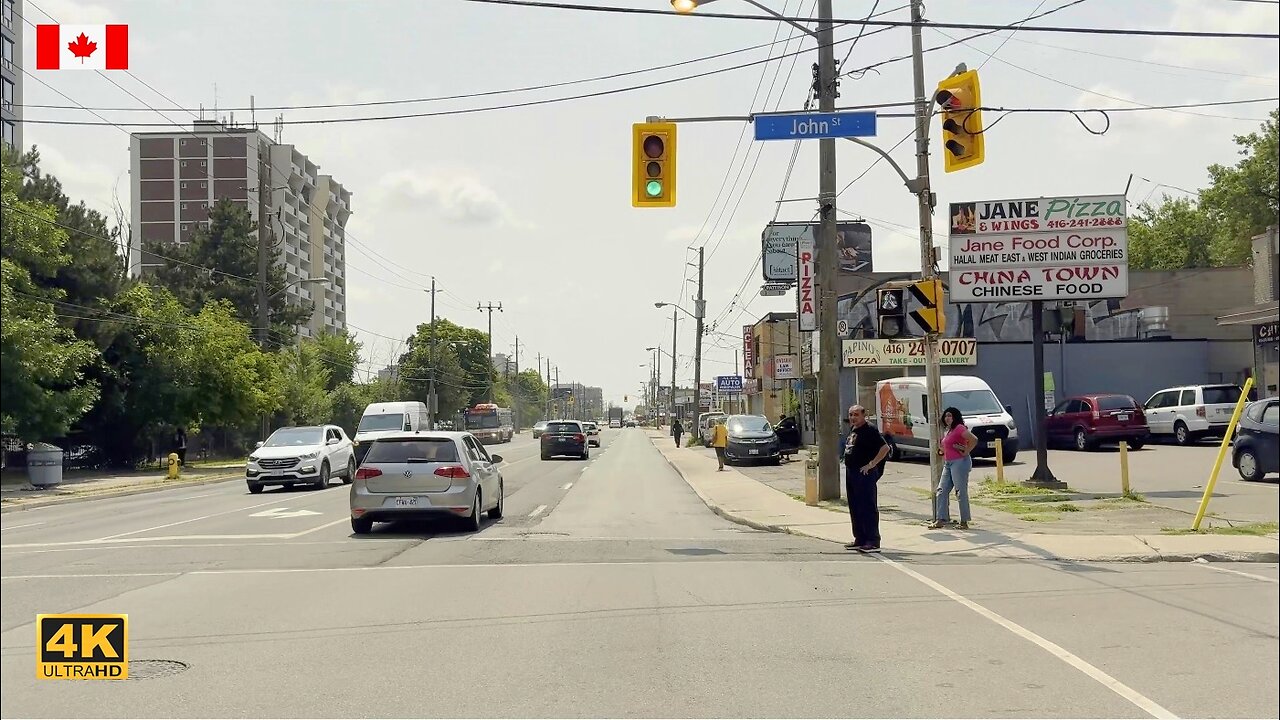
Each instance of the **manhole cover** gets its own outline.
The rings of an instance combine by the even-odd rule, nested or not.
[[[150,679],[175,675],[188,669],[189,665],[183,662],[168,660],[130,660],[129,665],[129,680],[135,680]]]
[[[711,548],[678,548],[674,549],[668,549],[668,552],[679,555],[697,556],[710,555],[722,555],[727,553],[720,550]]]

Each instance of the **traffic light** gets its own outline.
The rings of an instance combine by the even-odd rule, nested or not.
[[[629,402],[629,396],[625,395],[624,396],[624,403]]]
[[[639,208],[673,207],[676,203],[676,167],[677,129],[675,123],[638,123],[633,125],[633,189],[632,206]]]
[[[897,338],[906,335],[906,304],[905,287],[889,287],[878,289],[877,297],[878,336],[882,338]]]
[[[913,283],[910,287],[910,293],[922,307],[916,310],[911,311],[910,316],[926,334],[942,334],[945,330],[945,297],[943,285],[940,279],[935,278],[928,280],[923,280]]]
[[[951,173],[984,163],[985,153],[981,106],[981,99],[979,78],[976,70],[969,70],[949,76],[938,84],[935,99],[940,107],[942,115],[942,141],[945,172]]]

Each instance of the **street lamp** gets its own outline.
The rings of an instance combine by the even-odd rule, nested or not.
[[[318,283],[325,283],[329,282],[327,278],[323,277],[311,277],[292,281],[288,283],[274,293],[268,296],[268,300],[273,299],[294,285],[298,285]]]
[[[817,36],[816,32],[798,23],[793,21],[765,5],[755,0],[741,0],[772,16],[787,23],[813,37]],[[671,0],[671,5],[676,12],[682,14],[690,14],[700,7],[716,0]]]

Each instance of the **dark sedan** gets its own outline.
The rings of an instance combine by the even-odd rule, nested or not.
[[[728,436],[724,459],[729,463],[741,461],[767,461],[775,465],[781,462],[780,442],[775,430],[766,417],[750,415],[731,415],[725,421]]]
[[[1246,407],[1240,418],[1233,443],[1232,460],[1242,479],[1249,481],[1261,480],[1267,474],[1280,472],[1280,442],[1277,437],[1280,432],[1280,398],[1272,397],[1252,403]]]
[[[578,421],[550,421],[547,425],[540,437],[541,460],[547,460],[557,456],[572,456],[584,460],[589,459],[589,448],[587,432],[583,424]]]

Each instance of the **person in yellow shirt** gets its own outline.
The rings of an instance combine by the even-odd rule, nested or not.
[[[711,439],[710,444],[714,449],[717,457],[718,465],[718,471],[724,471],[725,455],[725,450],[728,440],[728,432],[723,419],[719,419],[714,422],[711,433]]]

